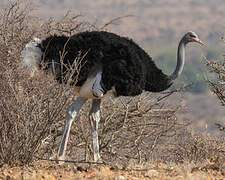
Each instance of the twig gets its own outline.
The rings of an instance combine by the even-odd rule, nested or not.
[[[134,17],[134,15],[124,15],[126,16],[121,16],[113,19],[103,25],[100,29],[103,29],[109,25],[114,23],[114,22],[124,18],[130,17]]]
[[[174,93],[179,92],[180,92],[184,89],[193,85],[193,83],[189,83],[191,84],[186,85],[183,87],[175,89],[170,91],[163,92],[160,94],[166,94],[163,96],[158,98],[157,100],[158,102],[168,97]]]

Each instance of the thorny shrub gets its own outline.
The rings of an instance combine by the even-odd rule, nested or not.
[[[71,16],[68,14],[58,21],[51,18],[46,21],[36,18],[30,15],[31,9],[18,1],[15,1],[7,8],[3,10],[0,19],[0,115],[0,164],[7,164],[12,166],[28,164],[37,159],[46,158],[55,158],[62,133],[66,110],[69,104],[76,98],[72,88],[66,84],[58,84],[51,75],[40,71],[33,77],[27,75],[20,66],[20,54],[26,43],[32,40],[33,37],[43,38],[53,33],[70,35],[85,30],[99,29],[93,25],[79,20],[79,16]],[[167,146],[178,139],[186,137],[189,142],[189,136],[182,134],[186,130],[187,122],[178,122],[176,116],[176,112],[181,109],[181,106],[170,107],[166,101],[168,97],[179,90],[154,95],[148,92],[134,98],[125,97],[117,98],[107,98],[103,100],[101,111],[102,112],[99,130],[99,136],[100,150],[103,160],[110,162],[128,163],[132,161],[141,163],[151,161],[171,161],[180,162],[182,158],[191,158],[183,152],[172,148],[168,149]],[[67,154],[70,159],[85,160],[91,159],[92,151],[90,125],[87,116],[87,109],[90,108],[90,104],[86,104],[77,118],[72,129]],[[205,147],[197,144],[198,153]],[[101,27],[105,28],[109,23]],[[186,148],[184,145],[178,147]],[[213,153],[220,155],[217,151]],[[210,156],[203,156],[207,158]]]
[[[179,136],[174,137],[174,139],[170,139],[165,145],[167,145],[167,149],[164,149],[164,154],[168,154],[170,155],[164,157],[166,161],[174,162],[179,163],[189,162],[190,163],[202,163],[207,161],[215,164],[220,167],[222,166],[225,160],[225,143],[224,138],[212,137],[207,135],[199,134],[193,134],[187,131],[183,131]]]
[[[0,55],[1,59],[0,64],[0,127],[0,164],[5,163],[12,165],[22,165],[31,162],[34,158],[35,153],[43,157],[43,153],[49,149],[38,151],[46,138],[48,138],[52,131],[56,133],[57,125],[64,118],[65,110],[68,105],[68,101],[71,100],[72,89],[67,86],[58,85],[52,77],[40,72],[33,78],[29,77],[20,67],[20,54],[26,43],[32,40],[38,29],[32,29],[34,24],[35,27],[37,19],[29,15],[31,9],[18,1],[14,1],[10,6],[10,7],[3,10],[0,17]],[[62,21],[62,23],[74,31],[80,31],[85,25],[85,23],[77,21],[76,17],[72,17]],[[50,28],[53,29],[52,26],[59,26],[58,22],[50,20],[41,24],[43,32],[50,33]],[[58,28],[59,33],[62,33],[62,29]],[[54,31],[56,32],[57,28],[55,27]]]
[[[223,60],[218,61],[214,60],[207,60],[205,57],[205,62],[207,66],[208,67],[210,72],[215,75],[214,77],[216,78],[212,79],[207,79],[207,81],[210,87],[210,90],[217,96],[220,101],[222,106],[225,106],[225,55],[223,55]],[[216,122],[216,126],[220,129],[218,130],[225,132],[225,124],[217,123]],[[222,37],[221,39],[225,44],[225,37]]]
[[[210,70],[210,72],[214,73],[216,75],[216,79],[214,80],[210,80],[209,78],[208,82],[211,88],[211,91],[216,94],[218,98],[221,102],[222,106],[225,106],[225,54],[224,56],[224,60],[222,61],[217,62],[215,61],[206,61],[206,63]]]

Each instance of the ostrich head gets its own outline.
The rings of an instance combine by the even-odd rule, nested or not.
[[[190,42],[196,42],[202,45],[204,45],[202,41],[198,38],[198,35],[194,32],[190,31],[188,32],[183,36],[182,40],[184,43],[185,44],[189,43]]]

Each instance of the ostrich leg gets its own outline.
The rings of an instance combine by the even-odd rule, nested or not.
[[[65,154],[67,146],[69,135],[72,123],[75,118],[79,112],[79,111],[83,105],[86,101],[87,99],[80,97],[78,97],[68,108],[66,117],[64,131],[59,148],[58,153],[57,159],[60,160],[64,160],[65,158]]]
[[[98,124],[100,120],[100,109],[101,99],[93,99],[91,108],[89,114],[89,116],[91,124],[92,130],[93,141],[93,145],[94,161],[96,162],[100,160],[99,148],[98,135]]]

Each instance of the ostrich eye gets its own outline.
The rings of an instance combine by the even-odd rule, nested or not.
[[[190,37],[195,38],[196,38],[196,35],[192,34],[190,34]]]

